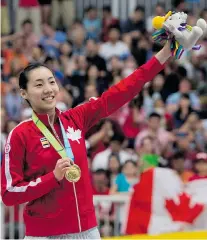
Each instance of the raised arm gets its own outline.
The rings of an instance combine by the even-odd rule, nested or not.
[[[45,175],[29,181],[25,180],[24,172],[24,161],[26,152],[25,151],[25,144],[21,138],[18,134],[14,129],[9,135],[5,149],[5,153],[1,170],[1,192],[2,200],[5,205],[9,206],[23,203],[34,200],[50,192],[54,188],[59,185],[58,181],[55,178],[53,172],[49,173]]]
[[[97,122],[102,118],[106,117],[110,115],[117,110],[122,106],[134,98],[142,89],[145,83],[151,80],[164,68],[164,64],[168,59],[171,55],[170,48],[170,43],[167,43],[160,52],[157,53],[153,58],[133,72],[133,73],[121,81],[117,84],[113,86],[103,93],[101,97],[96,100],[93,99],[87,103],[79,106],[66,112],[67,115],[74,118],[79,128],[83,129],[85,132],[89,129]]]

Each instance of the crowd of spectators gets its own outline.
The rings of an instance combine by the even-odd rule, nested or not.
[[[1,145],[4,146],[7,135],[19,122],[31,117],[32,109],[20,98],[18,86],[18,74],[29,63],[40,62],[52,69],[60,87],[57,106],[62,111],[88,101],[92,97],[98,97],[111,86],[119,82],[152,57],[161,47],[153,42],[151,37],[152,31],[151,18],[156,15],[164,15],[166,11],[165,6],[158,3],[150,17],[145,17],[145,9],[141,6],[137,6],[125,22],[113,17],[110,6],[105,6],[101,9],[97,9],[93,6],[88,6],[85,10],[85,15],[83,19],[70,18],[74,12],[69,15],[65,13],[67,7],[58,4],[55,0],[57,14],[53,16],[52,1],[20,0],[16,15],[22,18],[18,19],[19,26],[9,35],[6,27],[2,28],[1,57],[2,76],[1,91]],[[194,161],[197,153],[207,151],[207,34],[200,41],[202,48],[197,51],[185,52],[180,60],[171,59],[166,65],[165,69],[146,85],[140,94],[108,118],[104,119],[90,130],[87,134],[86,146],[88,150],[88,161],[95,195],[112,194],[119,192],[130,192],[132,187],[138,180],[141,169],[140,160],[146,158],[157,158],[160,166],[174,168],[185,182],[195,173]],[[174,7],[180,10],[185,10],[189,13],[188,22],[194,26],[199,15],[207,21],[207,9],[203,9],[198,15],[193,14],[186,8],[183,0]],[[2,12],[6,6],[2,0]],[[72,1],[68,1],[71,5],[69,12],[70,13],[72,8]],[[33,14],[33,10],[39,13]],[[39,21],[36,16],[40,16]]]

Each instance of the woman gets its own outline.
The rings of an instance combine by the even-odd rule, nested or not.
[[[121,165],[120,161],[119,156],[118,154],[113,153],[109,156],[108,161],[108,166],[107,173],[109,181],[109,186],[110,188],[113,184],[114,186],[115,180],[116,178],[119,173],[120,173],[121,169]]]
[[[29,66],[20,74],[19,83],[21,91],[21,95],[31,106],[33,110],[33,118],[19,124],[9,135],[5,149],[5,154],[2,169],[2,199],[5,205],[9,206],[28,202],[24,212],[24,218],[26,229],[26,238],[35,238],[42,237],[63,239],[66,238],[74,239],[75,238],[100,239],[94,210],[91,183],[88,170],[87,155],[84,136],[87,131],[96,123],[101,119],[108,116],[129,101],[139,93],[145,83],[150,80],[159,72],[163,69],[163,65],[171,55],[169,42],[167,43],[160,52],[147,63],[116,85],[112,87],[107,91],[98,99],[92,99],[87,103],[78,106],[65,112],[60,112],[56,107],[56,100],[59,90],[53,74],[48,68],[40,64],[34,64]],[[74,162],[76,165],[76,176],[81,173],[81,177],[77,183],[67,181],[65,177]],[[59,155],[64,152],[64,147],[69,150],[68,157],[60,157]],[[51,138],[56,141],[55,146]],[[63,148],[58,150],[57,145],[61,147]],[[41,130],[38,125],[43,125]],[[43,129],[48,133],[43,133]],[[49,133],[50,137],[45,137]],[[75,181],[76,179],[68,180]]]
[[[174,122],[174,127],[176,128],[180,128],[187,120],[189,116],[193,111],[192,107],[191,106],[190,98],[188,94],[182,94],[179,104],[178,109],[174,114],[173,118]]]
[[[126,193],[131,191],[133,187],[137,182],[138,175],[137,172],[137,163],[132,160],[127,160],[122,167],[121,173],[118,174],[112,187],[111,186],[110,194],[122,193]]]

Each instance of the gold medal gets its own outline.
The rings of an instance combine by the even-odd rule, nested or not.
[[[74,164],[70,166],[68,170],[67,170],[65,174],[65,178],[70,182],[76,182],[80,179],[81,175],[81,171],[78,165]]]

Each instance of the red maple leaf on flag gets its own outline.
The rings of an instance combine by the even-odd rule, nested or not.
[[[200,215],[204,208],[204,205],[200,204],[197,203],[192,206],[190,205],[191,197],[185,193],[183,193],[179,195],[179,203],[177,204],[174,200],[170,199],[165,200],[165,206],[168,211],[170,214],[173,220],[173,221],[177,221],[184,222],[192,224],[195,219]]]

